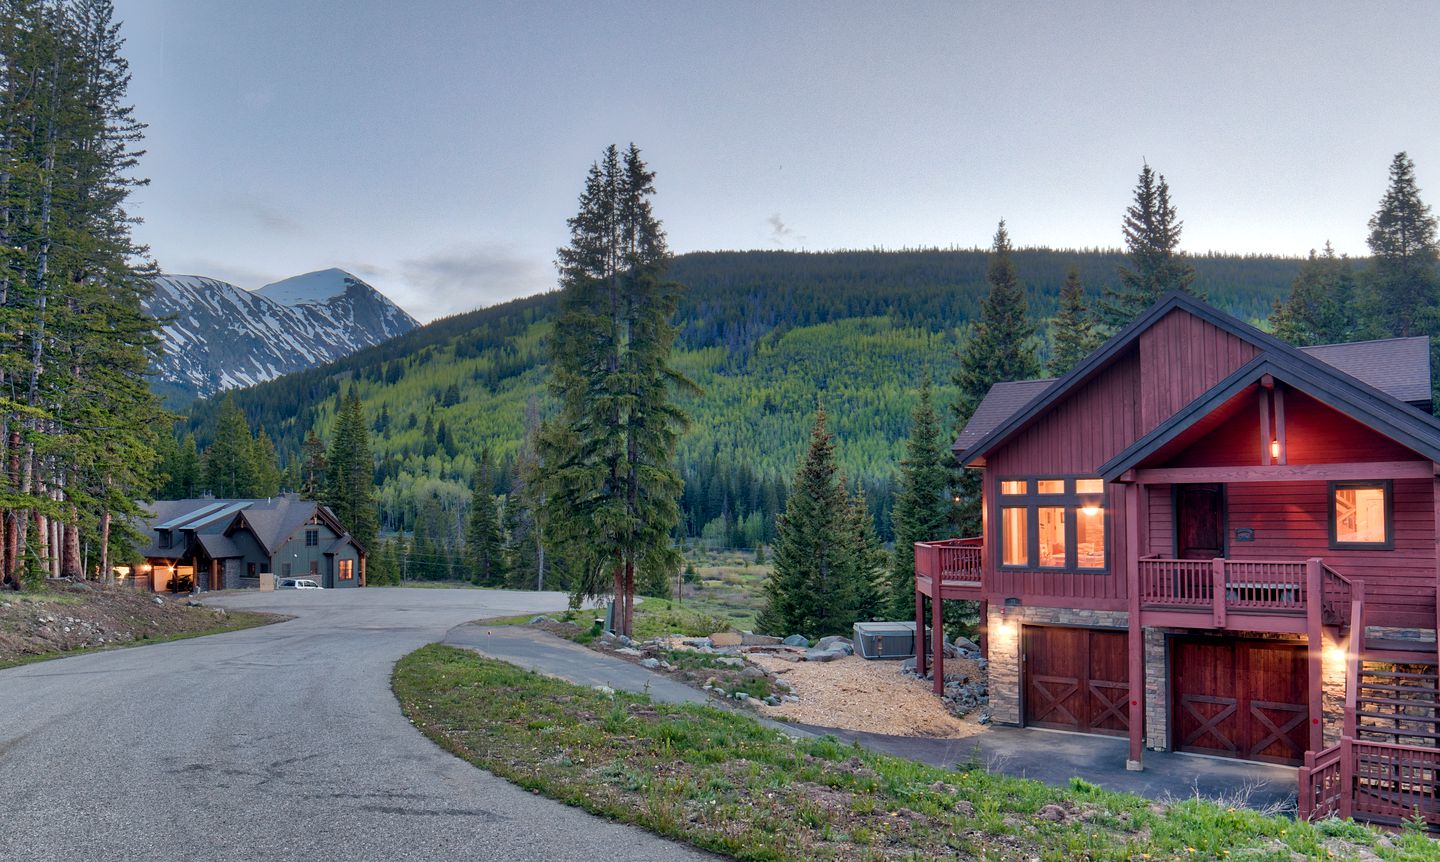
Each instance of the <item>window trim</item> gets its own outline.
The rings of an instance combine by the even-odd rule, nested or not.
[[[304,543],[306,547],[318,547],[319,543],[319,529],[306,529],[304,539]]]
[[[1359,480],[1331,481],[1327,483],[1327,501],[1328,545],[1331,550],[1394,550],[1394,496],[1392,479],[1380,480]],[[1385,540],[1381,542],[1364,542],[1340,541],[1337,537],[1337,522],[1336,495],[1338,491],[1349,489],[1378,489],[1384,493],[1384,514]]]
[[[1104,563],[1101,567],[1079,567],[1078,562],[1078,517],[1084,501],[1097,499],[1094,493],[1077,493],[1076,480],[1100,478],[1090,473],[1077,474],[1008,475],[996,477],[995,504],[998,516],[995,520],[996,545],[993,560],[997,570],[1098,575],[1111,575],[1113,520],[1110,491],[1107,484],[1099,496],[1103,514]],[[1039,566],[1039,508],[1058,508],[1065,510],[1066,565],[1062,566]],[[1026,510],[1027,562],[1022,565],[1004,563],[1004,519],[1002,510],[1006,508],[1021,508]],[[1028,483],[1026,494],[999,494],[1000,482],[1023,481]],[[1040,493],[1038,489],[1041,480],[1062,480],[1065,490],[1061,493]]]
[[[337,576],[338,580],[354,580],[354,561],[347,559],[339,559],[337,562]]]

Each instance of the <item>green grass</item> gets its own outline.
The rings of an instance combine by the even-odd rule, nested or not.
[[[826,738],[793,740],[744,716],[707,707],[658,705],[641,695],[607,695],[452,648],[432,644],[401,659],[393,673],[393,688],[407,716],[438,745],[527,789],[615,820],[630,823],[707,850],[746,860],[816,860],[1035,859],[1051,862],[1157,859],[1214,860],[1378,859],[1400,862],[1440,859],[1440,845],[1415,832],[1386,834],[1350,823],[1310,824],[1195,799],[1162,804],[1077,781],[1065,788],[990,773],[976,766],[950,771],[873,753]],[[1036,816],[1049,805],[1064,813],[1058,823]]]
[[[122,643],[113,643],[23,656],[15,659],[0,659],[0,669],[24,665],[72,656],[201,637],[286,621],[293,618],[287,615],[245,611],[228,611],[224,619],[212,626],[191,631],[154,635],[143,633],[133,641]],[[66,597],[58,597],[51,594],[39,594],[44,601],[65,604],[77,604]]]

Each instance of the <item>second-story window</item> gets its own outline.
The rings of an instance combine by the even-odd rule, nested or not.
[[[319,540],[319,530],[305,530],[305,545],[308,547],[318,546]]]
[[[163,548],[170,548],[173,542],[171,530],[162,530],[158,532],[158,547]]]
[[[1107,569],[1105,490],[1103,481],[1097,478],[1075,477],[1034,477],[1021,479],[1006,478],[999,481],[1000,529],[1000,565],[1008,567],[1100,572]]]

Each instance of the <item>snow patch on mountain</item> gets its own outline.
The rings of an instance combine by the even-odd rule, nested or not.
[[[164,275],[156,278],[146,309],[163,323],[164,356],[156,368],[158,388],[173,397],[189,395],[207,396],[227,389],[251,385],[285,374],[329,362],[414,329],[419,323],[360,278],[335,268],[284,280],[252,292],[220,280],[198,275]]]

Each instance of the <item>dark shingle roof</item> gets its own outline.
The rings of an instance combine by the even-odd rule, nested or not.
[[[284,495],[272,498],[245,500],[219,500],[208,498],[153,502],[145,506],[153,515],[138,525],[150,538],[150,545],[143,550],[143,556],[161,558],[172,557],[185,551],[182,531],[192,531],[211,557],[241,556],[240,551],[224,533],[238,517],[243,517],[257,539],[271,553],[316,515],[318,503]],[[159,548],[155,525],[174,523],[181,525],[175,532],[173,548]],[[205,513],[197,517],[189,517],[194,512]]]
[[[993,385],[982,400],[954,444],[954,449],[959,452],[968,449],[1046,390],[1055,382],[1054,378],[1034,380],[1001,382]]]
[[[1431,397],[1431,381],[1429,337],[1425,336],[1304,347],[1301,351],[1397,399],[1411,404],[1428,403]],[[957,453],[967,451],[1050,388],[1056,379],[1045,379],[996,383],[988,392],[955,442],[953,448]]]
[[[1407,402],[1428,402],[1431,398],[1431,379],[1429,338],[1425,336],[1410,337],[1306,347],[1302,351],[1399,400]]]

